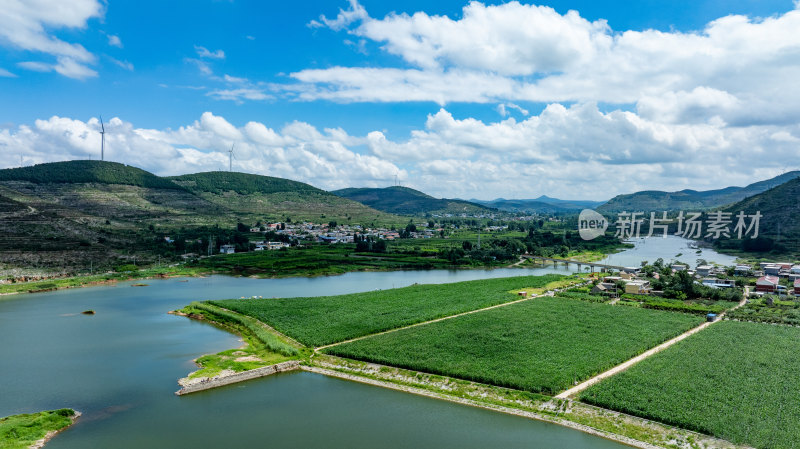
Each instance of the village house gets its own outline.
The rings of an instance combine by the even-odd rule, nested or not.
[[[220,248],[220,253],[223,254],[231,254],[235,253],[235,245],[222,245]]]
[[[794,287],[794,293],[796,296],[800,296],[800,279],[796,279],[798,280],[795,280],[793,285]]]
[[[635,280],[628,282],[625,286],[625,294],[645,294],[650,292],[650,282],[646,280]]]
[[[770,276],[779,276],[781,270],[781,266],[776,264],[765,264],[762,269],[765,275]]]
[[[671,269],[677,272],[678,271],[684,271],[688,269],[688,266],[681,264],[673,264],[672,266],[671,264]]]
[[[708,265],[701,265],[696,268],[696,271],[697,275],[704,277],[709,276],[713,267]]]
[[[255,251],[272,250],[276,250],[281,248],[285,248],[291,246],[287,243],[283,242],[277,242],[269,241],[265,242],[255,242]]]
[[[779,283],[779,279],[777,276],[773,276],[767,275],[759,278],[756,283],[756,292],[763,292],[772,293],[776,292]]]
[[[741,276],[746,276],[750,274],[752,270],[751,266],[742,264],[738,265],[736,265],[735,270],[735,274]]]
[[[731,279],[726,279],[706,278],[701,281],[702,285],[704,285],[713,288],[731,288],[735,287],[735,280]]]

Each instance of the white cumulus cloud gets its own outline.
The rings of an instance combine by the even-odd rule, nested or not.
[[[766,19],[732,15],[713,20],[697,31],[614,30],[603,20],[589,21],[573,10],[561,15],[550,7],[511,2],[496,5],[468,2],[458,19],[419,11],[413,14],[390,14],[382,18],[372,18],[356,0],[351,0],[349,9],[340,12],[336,19],[327,19],[316,23],[378,44],[384,52],[400,57],[403,64],[393,67],[358,67],[336,66],[301,70],[291,74],[296,83],[283,86],[288,95],[304,101],[375,102],[429,101],[444,105],[451,102],[502,103],[501,115],[508,112],[508,103],[533,102],[543,103],[590,102],[636,105],[644,116],[662,115],[665,122],[719,119],[736,126],[800,121],[800,91],[795,86],[800,74],[800,10],[794,9]]]
[[[49,55],[56,57],[56,63],[51,65],[52,69],[65,76],[78,79],[82,79],[97,76],[97,72],[89,67],[97,59],[80,44],[66,42],[52,35],[51,30],[62,28],[85,28],[89,19],[102,17],[104,10],[102,4],[96,0],[78,0],[67,2],[56,0],[5,0],[0,7],[0,44]]]
[[[204,112],[198,120],[176,129],[146,129],[115,117],[106,123],[106,157],[110,160],[132,164],[163,176],[228,168],[228,149],[236,143],[235,170],[299,180],[326,189],[360,186],[384,186],[392,184],[396,174],[404,184],[441,197],[482,198],[529,198],[541,195],[602,200],[618,194],[648,189],[679,190],[687,188],[704,189],[746,184],[782,173],[796,156],[800,133],[800,125],[782,126],[770,125],[730,126],[720,121],[692,123],[655,121],[631,111],[601,111],[596,104],[589,102],[568,106],[550,104],[542,112],[519,121],[510,117],[492,123],[469,117],[457,117],[444,108],[429,116],[422,126],[403,138],[389,138],[384,131],[375,130],[356,136],[340,128],[320,129],[306,122],[296,121],[276,126],[254,121],[239,126],[212,112]],[[0,168],[16,166],[21,155],[26,163],[99,158],[100,124],[95,117],[86,121],[56,116],[27,125],[0,129]],[[716,106],[724,95],[698,93],[693,100],[687,92],[688,103]]]

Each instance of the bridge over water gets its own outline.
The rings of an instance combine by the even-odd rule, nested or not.
[[[577,265],[579,271],[581,271],[584,265],[591,267],[591,272],[594,272],[596,267],[603,271],[613,270],[616,271],[622,271],[626,269],[625,267],[592,262],[585,262],[567,259],[553,258],[540,256],[524,255],[521,257],[535,261],[541,261],[543,264],[547,262],[553,262],[554,265],[561,263],[565,264],[567,267],[571,264]]]

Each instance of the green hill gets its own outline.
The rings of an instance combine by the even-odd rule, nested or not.
[[[669,211],[697,211],[715,208],[740,201],[746,198],[763,192],[800,176],[800,171],[792,171],[767,180],[754,183],[744,187],[731,187],[708,191],[684,190],[676,192],[652,191],[643,191],[631,194],[616,196],[596,209],[602,213],[614,213],[624,211],[632,212]]]
[[[407,187],[393,186],[384,188],[349,188],[333,191],[333,194],[358,202],[375,209],[394,214],[405,215],[438,214],[450,214],[457,215],[461,214],[476,215],[491,213],[498,211],[485,206],[467,201],[454,199],[438,199],[419,191]]]
[[[151,188],[180,190],[182,188],[169,180],[135,167],[113,162],[86,160],[70,161],[38,164],[33,166],[0,170],[0,181],[25,181],[37,184],[64,183],[74,184],[83,183],[117,184]]]
[[[20,267],[50,271],[62,269],[72,271],[76,268],[107,267],[130,261],[136,256],[153,258],[165,236],[184,235],[193,240],[213,232],[235,231],[238,222],[251,225],[258,222],[294,220],[320,222],[397,224],[404,220],[303,183],[279,178],[228,172],[213,172],[164,178],[137,168],[111,162],[93,161],[68,161],[21,168],[0,170],[0,279],[4,271]]]
[[[326,222],[332,219],[341,222],[393,222],[397,219],[358,202],[347,199],[304,183],[281,178],[241,173],[221,172],[217,171],[171,177],[170,180],[209,202],[241,214],[269,214],[277,219],[288,217],[297,220],[308,220],[316,222]]]
[[[241,195],[258,194],[266,194],[286,192],[309,193],[327,193],[322,190],[301,182],[280,178],[242,173],[215,171],[195,174],[190,174],[165,178],[192,191],[219,194],[230,192],[235,192]]]
[[[734,238],[715,241],[715,247],[722,249],[730,249],[760,255],[766,255],[771,253],[777,255],[790,255],[800,259],[800,178],[795,178],[789,181],[762,193],[750,197],[731,205],[726,206],[721,209],[732,213],[736,224],[735,215],[742,211],[748,214],[761,213],[759,232],[759,237],[755,239],[745,238],[741,240]]]

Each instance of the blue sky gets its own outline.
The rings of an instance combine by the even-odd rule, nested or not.
[[[791,1],[552,1],[535,4],[468,3],[463,1],[347,2],[173,1],[169,2],[76,0],[67,5],[51,0],[0,0],[0,75],[0,152],[7,153],[0,167],[57,160],[94,157],[96,117],[112,120],[108,137],[110,158],[165,174],[218,169],[225,165],[224,149],[235,142],[240,147],[238,170],[297,179],[325,188],[385,184],[397,174],[407,184],[439,196],[480,197],[534,197],[542,194],[600,199],[643,188],[712,188],[755,181],[797,166],[779,156],[797,154],[797,94],[785,95],[798,71],[797,5]],[[696,168],[710,161],[717,165],[709,171]],[[773,151],[771,162],[758,154]],[[740,153],[755,152],[751,160]]]

